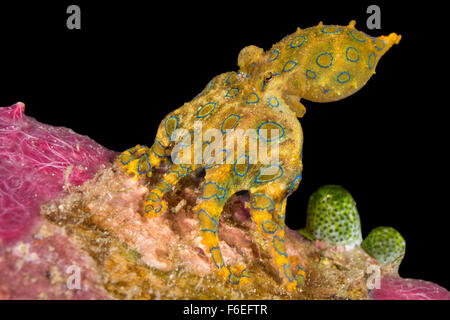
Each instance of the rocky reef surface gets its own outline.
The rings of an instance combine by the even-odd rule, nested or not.
[[[341,199],[352,212],[352,221],[339,222],[339,211],[333,211],[333,220],[348,229],[352,239],[347,244],[344,231],[318,239],[322,229],[315,217],[326,214],[322,209],[308,208],[308,233],[286,230],[286,245],[289,256],[299,256],[308,276],[301,293],[286,292],[279,284],[280,276],[262,249],[265,242],[258,236],[245,205],[246,194],[236,194],[227,204],[219,224],[220,244],[226,263],[246,263],[251,280],[248,284],[237,287],[218,278],[200,240],[198,221],[192,210],[199,196],[201,177],[190,174],[167,195],[169,211],[156,218],[146,219],[140,212],[143,196],[158,178],[157,174],[149,180],[133,178],[112,164],[116,153],[103,148],[87,137],[79,135],[68,129],[48,126],[24,115],[24,105],[19,103],[7,108],[0,108],[0,299],[449,299],[449,291],[435,284],[421,280],[403,279],[398,275],[398,266],[404,253],[404,239],[392,230],[372,234],[361,244],[358,214],[345,190],[333,187],[337,205]],[[384,246],[389,252],[380,251],[380,242],[391,244]],[[327,189],[321,189],[319,195],[326,194]]]

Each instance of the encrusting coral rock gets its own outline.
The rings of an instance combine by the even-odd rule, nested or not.
[[[63,229],[44,221],[30,239],[23,241],[19,240],[0,251],[0,299],[110,299],[110,295],[103,286],[101,274],[98,273],[95,262],[76,242],[68,238]],[[79,272],[80,276],[77,281],[74,275]]]
[[[118,298],[130,297],[127,289],[135,288],[134,298],[196,299],[200,298],[217,299],[276,299],[299,298],[307,299],[330,298],[339,299],[352,298],[357,299],[368,298],[365,283],[366,254],[360,248],[351,253],[334,252],[332,248],[316,250],[312,244],[292,230],[286,230],[286,250],[292,255],[306,257],[302,262],[310,272],[310,279],[302,292],[294,295],[278,285],[280,277],[270,258],[261,249],[264,244],[248,214],[238,212],[248,210],[243,205],[243,199],[238,194],[225,205],[223,217],[219,223],[220,241],[225,261],[237,261],[248,265],[248,271],[254,280],[245,286],[237,287],[220,279],[214,271],[214,267],[207,256],[198,231],[198,221],[192,210],[201,191],[199,181],[195,176],[187,176],[168,196],[168,211],[153,220],[143,217],[140,211],[142,196],[148,189],[144,179],[134,180],[117,168],[113,167],[99,172],[96,178],[85,184],[74,193],[57,202],[44,206],[42,212],[50,221],[62,225],[81,242],[92,243],[100,234],[102,238],[100,250],[121,244],[129,251],[121,256],[116,256],[115,264],[106,263],[102,261],[104,255],[101,251],[92,257],[97,260],[104,274],[108,276],[106,287],[114,288],[113,293]],[[114,281],[120,282],[121,286],[114,287]],[[234,217],[240,213],[239,220]],[[91,232],[92,227],[98,231]]]

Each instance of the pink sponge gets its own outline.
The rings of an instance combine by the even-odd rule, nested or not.
[[[40,205],[61,195],[64,184],[79,185],[91,178],[101,165],[109,163],[116,153],[104,148],[86,136],[80,135],[67,128],[52,126],[40,123],[33,118],[24,115],[25,105],[19,102],[10,107],[0,108],[0,242],[9,242],[24,236],[31,227],[39,215]]]
[[[381,278],[380,289],[374,289],[371,293],[372,299],[377,300],[450,300],[450,293],[444,288],[431,282],[415,279],[409,279],[392,276]]]

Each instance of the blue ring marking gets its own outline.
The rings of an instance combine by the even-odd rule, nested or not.
[[[286,62],[286,63],[283,68],[283,72],[288,72],[292,70],[297,64],[296,62],[291,60],[291,61]],[[288,65],[289,64],[293,64],[290,68],[286,69],[286,68]]]
[[[275,122],[269,121],[270,122],[265,122],[260,125],[257,130],[258,135],[263,141],[267,141],[268,142],[280,139],[284,136],[284,130],[282,126]],[[269,124],[269,123],[273,124],[279,127],[282,131],[281,135],[278,136],[278,137],[271,139],[266,139],[260,135],[260,130],[263,125]]]
[[[299,274],[301,275],[297,275],[295,278],[295,279],[297,282],[297,288],[301,286],[304,282],[304,280],[305,280],[303,275]],[[301,278],[301,282],[299,282],[299,278]]]
[[[301,174],[297,176],[296,176],[293,181],[290,187],[288,194],[289,195],[291,194],[294,188],[296,181],[300,179],[300,180],[302,179],[302,175]]]
[[[237,124],[239,122],[240,118],[240,116],[233,114],[230,115],[222,122],[221,131],[224,135],[227,132],[231,131]],[[225,122],[226,121],[231,117],[237,117],[237,119],[231,128],[230,128],[226,130],[223,129]]]
[[[311,70],[307,70],[306,72],[306,76],[310,79],[314,79],[316,78],[316,74],[315,72]]]
[[[132,155],[137,152],[137,151],[136,147],[133,147],[126,150],[127,151]]]
[[[225,197],[226,193],[226,190],[223,188],[217,185],[216,183],[212,182],[207,182],[203,184],[202,189],[202,196],[199,198],[204,199],[210,199],[214,197],[218,198],[216,199],[221,199]],[[205,185],[208,185],[206,184],[211,184],[215,185],[218,190],[222,190],[223,191],[223,195],[219,197],[217,192],[211,196],[209,197],[203,197],[204,189]]]
[[[337,29],[339,30],[333,31],[327,31],[325,30],[331,28],[335,28],[337,27],[331,26],[326,26],[328,27],[324,27],[322,30],[323,33],[333,34],[341,32],[343,30],[340,28]]]
[[[126,165],[127,164],[131,161],[134,160],[132,156],[131,158],[131,155],[126,154],[122,154],[120,158],[120,161],[122,165]],[[123,159],[124,156],[129,156],[129,157],[128,161],[124,162]]]
[[[274,49],[272,54],[271,55],[268,59],[268,61],[273,61],[277,59],[279,55],[279,51],[275,49]],[[277,55],[274,57],[272,56]]]
[[[247,96],[246,101],[247,104],[258,103],[259,101],[259,96],[255,93],[251,93]],[[252,96],[256,96],[256,101],[249,102],[249,98]]]
[[[340,73],[337,77],[337,81],[340,83],[345,83],[349,81],[350,79],[351,78],[349,73],[344,71],[345,72]],[[342,75],[346,75],[348,76],[347,80],[340,80],[341,76],[344,76]]]
[[[225,156],[222,160],[221,162],[215,164],[211,164],[214,162],[215,158],[215,156],[213,157],[211,157],[211,163],[207,163],[207,166],[205,166],[205,169],[209,169],[213,167],[221,164],[224,163],[229,154],[227,150],[224,149],[220,151],[225,152]]]
[[[284,264],[283,263],[283,267],[284,273],[286,277],[289,281],[289,282],[293,282],[294,280],[294,279],[289,277],[287,272],[286,271],[286,266],[289,270],[290,269],[290,265]]]
[[[274,209],[274,201],[269,197],[264,194],[254,194],[254,198],[259,197],[263,197],[269,200],[269,205],[265,207],[257,207],[253,205],[256,201],[256,199],[251,202],[250,205],[253,209],[258,210],[262,210],[270,208],[272,208],[267,211],[273,211]]]
[[[374,68],[376,62],[376,58],[374,53],[372,53],[369,55],[368,64],[369,69],[373,69],[373,66]],[[371,63],[371,58],[373,58],[373,63]]]
[[[250,278],[250,276],[247,270],[245,268],[243,271],[242,269],[241,276],[241,277],[245,277]]]
[[[305,271],[305,270],[301,265],[297,264],[297,268],[303,271]]]
[[[264,232],[272,234],[276,232],[278,228],[278,225],[275,223],[269,220],[267,220],[262,223],[262,228]],[[266,224],[270,224],[275,226],[275,227],[273,231],[268,231],[265,226]]]
[[[366,40],[366,39],[362,32],[356,31],[357,30],[353,30],[351,31],[350,32],[351,36],[356,40],[360,42],[365,42]],[[363,38],[362,40],[357,38],[354,34],[356,32],[358,32]]]
[[[150,192],[149,195],[152,194],[154,194],[156,196],[157,200],[154,200],[152,199],[148,196],[147,195],[146,201],[158,202],[162,200],[160,199],[159,195],[154,192]]]
[[[171,186],[166,182],[161,179],[160,178],[160,182],[161,182],[167,187],[164,189],[160,189],[158,186],[154,187],[164,193],[165,192],[171,188]]]
[[[270,165],[262,169],[261,170],[258,174],[255,179],[255,183],[264,183],[273,181],[279,178],[283,175],[283,170],[281,166],[274,164],[276,165]],[[268,168],[272,167],[275,166],[279,168],[280,169],[280,173],[277,176],[270,180],[264,181],[258,181],[259,176],[264,172],[264,170],[268,169]]]
[[[326,89],[325,88],[324,93],[328,93],[328,90]]]
[[[179,165],[180,169],[178,170],[168,170],[169,173],[177,173],[177,177],[179,178],[182,177],[187,176],[187,175],[189,171],[189,167],[184,166],[180,164]],[[180,173],[181,169],[185,169],[185,173],[184,174]]]
[[[302,45],[303,45],[306,40],[307,39],[303,36],[298,36],[296,37],[292,40],[290,44],[291,48],[296,48]],[[302,41],[296,45],[293,45],[294,41],[299,38],[302,38]]]
[[[380,51],[384,49],[386,45],[386,42],[383,40],[375,38],[373,38],[374,44],[377,49],[378,50]],[[383,47],[378,47],[377,45],[377,41],[375,40],[379,40],[383,43]]]
[[[198,110],[197,114],[197,118],[203,118],[209,115],[215,108],[216,107],[216,103],[212,102],[208,103],[203,106]],[[202,110],[206,107],[210,105],[213,105],[213,107],[209,112],[202,116],[199,115]]]
[[[333,61],[333,57],[330,53],[324,52],[326,53],[322,53],[319,55],[318,56],[316,60],[317,65],[318,65],[323,68],[327,68],[331,66]],[[324,55],[329,55],[331,58],[330,63],[327,65],[321,65],[319,62],[319,58]]]
[[[159,157],[163,157],[161,158],[167,157],[171,157],[168,155],[161,155],[159,154],[155,151],[153,145],[152,148],[151,147],[153,153],[154,153]],[[166,147],[163,146],[159,141],[155,139],[155,143],[157,143],[161,148],[165,149]]]
[[[282,227],[280,223],[279,224],[281,230],[285,229],[286,225],[284,219],[285,221],[285,215],[281,215],[283,216],[279,216],[279,221],[283,221],[284,226]],[[287,200],[287,196],[285,199]]]
[[[240,278],[239,278],[236,276],[230,271],[230,276],[229,274],[228,280],[231,284],[236,285],[238,285],[240,282]],[[233,276],[237,278],[237,282],[234,282],[231,280],[232,276]]]
[[[205,210],[201,209],[197,212],[197,216],[200,226],[200,231],[202,231],[207,232],[205,231],[216,233],[217,231],[218,226],[218,222],[209,215]],[[200,216],[200,212],[202,212],[214,223],[215,227],[215,230],[207,229],[202,228]]]
[[[226,94],[226,97],[230,98],[234,97],[239,93],[239,89],[237,88],[232,88],[228,90]],[[232,95],[230,95],[230,93],[232,90],[237,91]]]
[[[282,211],[282,209],[284,205],[287,201],[287,199],[289,195],[289,194],[285,196],[280,204],[279,209],[281,213]]]
[[[241,156],[236,160],[236,161],[234,165],[234,170],[235,174],[241,177],[245,176],[249,168],[249,156],[245,155]],[[247,162],[247,167],[245,171],[242,175],[237,172],[236,169],[236,165],[240,164],[238,162],[240,158],[243,158],[241,157],[246,157],[247,159],[246,164]]]
[[[238,76],[237,75],[237,73],[235,72],[233,72],[227,77],[226,82],[228,84],[232,84],[232,82],[230,82],[229,78],[234,75]]]
[[[212,249],[211,247],[210,253],[213,261],[217,268],[220,269],[224,266],[224,263],[222,255],[219,247],[213,247]],[[219,250],[220,255],[222,258],[222,265],[219,266],[216,261],[215,262],[214,255],[212,253],[213,250]]]
[[[145,205],[144,212],[148,213],[152,211],[153,210],[156,212],[154,213],[159,213],[161,211],[162,207],[163,206],[159,206],[156,210],[153,206],[153,205],[150,204],[146,206]],[[149,208],[150,206],[151,208],[151,209]]]
[[[256,64],[254,61],[252,64],[252,68],[250,72],[246,77],[249,78],[252,74],[254,70]]]
[[[279,254],[283,256],[288,257],[287,253],[283,252],[282,252],[277,248],[276,244],[276,240],[277,238],[280,242],[284,243],[285,241],[277,236],[274,236],[273,239],[273,245],[275,249]]]
[[[144,174],[150,171],[151,171],[151,164],[149,162],[148,154],[146,153],[145,152],[144,157],[140,157],[137,168],[139,174]],[[144,171],[141,172],[140,168],[141,164],[144,159],[145,159],[146,163],[147,161],[148,166],[148,170]]]
[[[350,48],[347,48],[346,52],[346,56],[347,60],[351,61],[352,62],[356,62],[358,61],[360,57],[359,53],[357,49],[353,47],[348,47]],[[357,54],[357,58],[353,60],[349,58],[349,55],[348,54],[350,49],[351,49],[355,50]]]
[[[178,118],[174,116],[172,116],[170,117],[165,120],[165,125],[164,123],[166,133],[169,138],[169,141],[173,141],[173,137],[169,135],[167,128],[167,121],[172,118],[174,118],[176,120],[176,124],[174,130],[175,131],[178,127]],[[173,136],[173,131],[172,134]]]
[[[274,108],[279,106],[279,102],[277,98],[275,97],[270,97],[268,100],[269,105],[272,107],[274,107]],[[274,101],[276,102],[273,102]]]

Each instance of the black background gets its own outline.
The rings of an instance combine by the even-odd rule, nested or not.
[[[207,2],[202,4],[169,2],[97,1],[74,1],[0,3],[0,106],[7,106],[19,101],[26,103],[26,114],[48,124],[70,127],[76,132],[87,135],[106,147],[118,151],[139,144],[151,145],[158,125],[164,115],[192,99],[217,74],[237,69],[237,55],[243,47],[253,44],[268,50],[271,45],[300,27],[305,28],[320,23],[346,25],[354,19],[359,30],[374,36],[395,32],[402,35],[401,43],[386,54],[378,65],[376,74],[365,87],[351,97],[335,103],[320,104],[304,101],[308,111],[301,121],[304,132],[304,178],[298,191],[290,197],[288,203],[287,224],[294,229],[304,227],[306,203],[311,193],[324,184],[340,184],[352,193],[358,205],[364,237],[374,227],[382,225],[395,227],[407,241],[407,252],[400,270],[401,276],[429,280],[450,288],[447,272],[449,227],[447,150],[448,146],[447,85],[449,54],[445,46],[448,36],[443,9],[438,4],[419,2],[389,3],[380,1],[352,3],[310,1]],[[66,29],[66,7],[77,3],[81,8],[82,30]],[[381,30],[366,29],[367,6],[376,3],[381,7]]]

